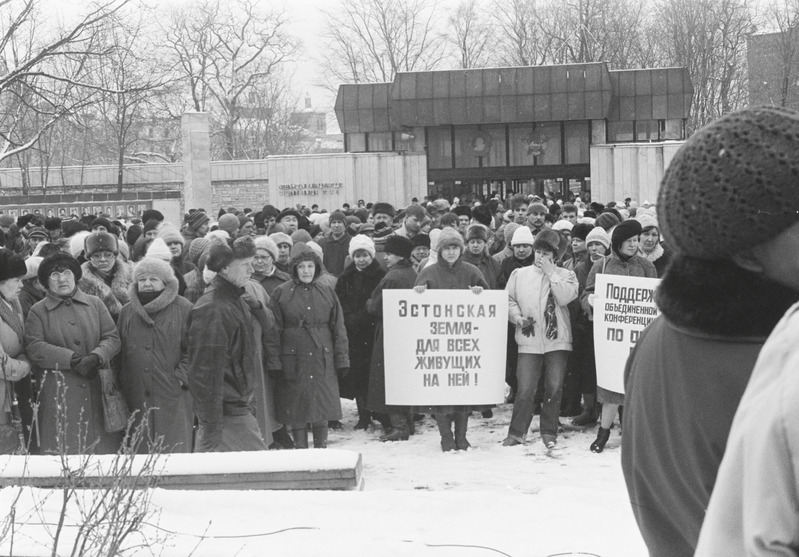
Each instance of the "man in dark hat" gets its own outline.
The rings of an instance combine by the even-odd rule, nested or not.
[[[303,218],[297,210],[290,208],[286,208],[276,217],[276,223],[282,225],[289,236],[299,228],[300,220]]]
[[[352,237],[347,233],[346,224],[346,218],[343,212],[337,210],[330,214],[329,221],[330,230],[325,234],[323,239],[318,243],[322,247],[324,264],[328,272],[337,277],[344,271],[346,261],[349,254],[349,247]]]
[[[188,253],[189,248],[192,241],[197,238],[201,238],[205,236],[209,230],[210,217],[204,211],[198,210],[194,210],[189,213],[185,220],[185,225],[181,232],[185,241],[184,248],[184,253]]]
[[[462,205],[458,205],[453,208],[452,211],[458,218],[458,224],[457,228],[460,233],[464,236],[466,235],[466,230],[469,225],[471,221],[471,216],[472,212],[470,207]]]

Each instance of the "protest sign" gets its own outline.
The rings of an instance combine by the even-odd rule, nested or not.
[[[644,328],[660,314],[654,300],[654,292],[660,279],[603,274],[597,274],[593,306],[595,354],[597,373],[597,383],[600,387],[619,393],[624,393],[623,374],[626,362],[630,353]]]
[[[465,290],[428,290],[420,294],[412,290],[384,290],[383,295],[383,312],[386,402],[392,405],[459,405],[496,404],[504,401],[508,300],[506,292],[486,290],[479,294]]]

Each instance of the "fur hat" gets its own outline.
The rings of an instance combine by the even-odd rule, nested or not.
[[[578,238],[585,241],[587,236],[594,227],[593,225],[584,223],[578,223],[572,227],[571,232],[572,238]]]
[[[287,208],[280,212],[275,221],[278,223],[285,217],[290,215],[295,217],[299,223],[302,217],[299,212],[291,208]]]
[[[196,231],[205,224],[210,223],[210,217],[203,211],[198,210],[191,213],[186,219],[186,224],[189,229]]]
[[[483,225],[487,227],[491,225],[493,219],[493,215],[492,211],[488,205],[480,205],[473,208],[471,213],[471,217],[478,222]]]
[[[169,262],[171,261],[173,256],[170,250],[162,238],[156,237],[147,248],[145,257],[153,258]]]
[[[160,211],[153,209],[148,209],[143,212],[141,218],[142,222],[146,223],[151,220],[155,220],[159,223],[164,221],[164,215]]]
[[[606,250],[609,250],[611,246],[611,241],[610,237],[605,230],[601,227],[597,226],[592,229],[587,235],[585,240],[587,245],[593,242],[598,242],[604,246]]]
[[[545,249],[554,253],[554,261],[559,261],[565,252],[569,243],[566,236],[552,229],[544,228],[535,236],[533,244],[533,249]]]
[[[23,258],[15,254],[10,250],[4,248],[0,248],[0,281],[3,281],[14,278],[23,278],[28,272],[26,264]]]
[[[458,216],[468,216],[471,220],[472,211],[470,207],[466,206],[459,205],[451,209],[451,212]]]
[[[442,228],[442,231],[439,237],[436,251],[439,255],[444,247],[455,245],[463,252],[464,248],[464,242],[460,232],[450,227]]]
[[[287,244],[292,247],[294,242],[293,243],[292,237],[282,232],[276,232],[268,236],[273,240],[278,247],[281,244]]]
[[[161,259],[150,257],[144,257],[133,267],[133,280],[138,281],[141,277],[147,275],[159,277],[165,284],[173,283],[177,284],[177,279],[169,263]]]
[[[44,257],[36,256],[31,256],[25,259],[26,271],[27,271],[23,279],[38,278],[38,270],[42,261],[43,261]]]
[[[797,222],[799,206],[797,139],[799,135],[799,112],[784,107],[751,107],[724,115],[691,135],[671,160],[661,183],[657,205],[661,229],[668,243],[680,253],[702,259],[721,259],[770,240]]]
[[[546,205],[540,202],[534,202],[529,204],[527,211],[527,216],[536,212],[547,214],[549,211]]]
[[[614,213],[609,211],[601,214],[597,217],[595,221],[595,225],[604,229],[607,231],[618,225],[621,221]]]
[[[43,259],[39,266],[37,274],[40,284],[46,288],[48,287],[50,274],[55,271],[62,271],[68,269],[73,273],[76,284],[82,276],[82,270],[80,264],[77,259],[64,252],[59,252]]]
[[[383,202],[378,202],[373,205],[372,210],[372,215],[381,214],[387,214],[393,219],[396,213],[394,208],[391,204]]]
[[[404,258],[409,259],[413,250],[413,244],[410,240],[402,236],[393,235],[388,237],[385,243],[385,253],[393,254]]]
[[[614,228],[611,238],[611,246],[614,251],[618,251],[623,242],[630,238],[639,236],[642,232],[642,228],[640,222],[632,218],[621,223]]]
[[[478,223],[470,225],[467,229],[466,234],[466,242],[467,242],[473,239],[484,240],[482,241],[487,242],[489,232],[487,227]]]
[[[311,247],[302,242],[299,242],[291,248],[290,268],[292,277],[296,279],[298,278],[297,267],[302,261],[310,261],[314,262],[315,266],[314,278],[318,277],[322,271],[322,263],[320,258],[316,251]]]
[[[526,226],[519,226],[515,231],[512,238],[511,242],[510,242],[512,246],[521,245],[528,245],[532,246],[534,243],[534,238],[530,229]]]
[[[206,265],[210,271],[218,272],[230,265],[234,260],[250,258],[255,256],[255,245],[253,239],[249,236],[245,236],[234,240],[232,247],[224,243],[212,242],[209,247],[209,253]]]
[[[69,252],[73,257],[78,258],[84,250],[85,240],[91,233],[85,230],[81,230],[69,238]]]
[[[164,222],[158,226],[158,237],[162,239],[166,244],[178,242],[182,245],[185,245],[185,240],[177,228],[170,223]]]
[[[218,228],[227,232],[232,235],[233,232],[237,232],[240,226],[239,220],[237,216],[231,213],[226,213],[219,218],[218,224]]]
[[[61,226],[62,232],[63,237],[69,238],[82,231],[87,231],[87,227],[81,222],[77,220],[67,220],[62,222]],[[0,218],[2,218],[1,214]]]
[[[104,227],[107,232],[112,232],[113,228],[111,222],[107,218],[101,217],[97,217],[91,222],[90,229],[93,231],[100,226]]]
[[[553,224],[552,229],[559,232],[564,231],[571,232],[574,225],[569,221],[565,219],[560,219]]]
[[[97,231],[98,232],[93,232],[86,236],[84,242],[84,249],[85,255],[88,259],[94,254],[100,251],[107,251],[111,252],[115,255],[119,254],[118,242],[116,238],[107,232]]]
[[[256,250],[261,249],[265,250],[272,256],[273,260],[278,260],[278,249],[276,244],[270,237],[266,236],[259,236],[255,238],[254,242]]]
[[[354,257],[355,252],[358,250],[365,250],[374,258],[376,252],[374,242],[370,237],[360,234],[353,237],[350,241],[348,250],[350,257]]]
[[[430,236],[426,234],[417,234],[411,241],[412,245],[414,248],[422,246],[429,248],[431,247],[431,243]]]

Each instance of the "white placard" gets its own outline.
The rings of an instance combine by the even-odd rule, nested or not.
[[[654,292],[661,279],[603,274],[597,274],[596,279],[594,302],[593,306],[595,355],[597,372],[597,384],[602,388],[624,394],[623,375],[627,359],[637,341],[641,331],[660,314],[654,300]]]
[[[503,403],[504,398],[508,308],[507,292],[486,290],[479,294],[464,290],[428,290],[421,294],[411,290],[384,290],[383,295],[383,321],[385,344],[385,371],[386,403],[392,405],[470,405]]]

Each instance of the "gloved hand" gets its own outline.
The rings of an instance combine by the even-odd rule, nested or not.
[[[99,369],[102,363],[101,359],[97,354],[93,353],[82,358],[77,365],[72,366],[72,371],[87,379],[91,380],[97,378]]]
[[[535,322],[533,318],[525,318],[522,324],[522,334],[527,337],[534,337],[535,333],[534,324]]]
[[[195,451],[200,452],[217,452],[222,439],[222,433],[221,426],[200,423],[197,430],[195,442]]]
[[[338,377],[342,379],[346,377],[349,373],[351,368],[347,367],[342,367],[337,369],[337,373]]]

